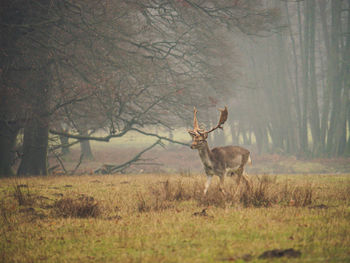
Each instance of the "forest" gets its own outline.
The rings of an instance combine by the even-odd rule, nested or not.
[[[307,158],[347,157],[350,153],[350,103],[349,99],[350,75],[350,1],[333,0],[283,1],[274,0],[258,1],[189,1],[185,0],[163,1],[104,0],[98,1],[30,1],[1,1],[1,34],[0,161],[0,175],[7,176],[12,174],[23,175],[46,175],[50,165],[47,160],[51,156],[61,157],[74,145],[80,143],[86,159],[89,155],[90,140],[103,141],[117,140],[131,132],[154,137],[164,142],[187,146],[189,140],[174,140],[171,135],[175,128],[185,130],[191,126],[193,107],[198,107],[201,121],[209,126],[217,122],[217,109],[227,105],[230,113],[224,132],[216,132],[209,139],[213,145],[234,144],[249,146],[257,154],[279,154]],[[169,132],[169,136],[162,136],[154,131],[159,129]],[[155,147],[151,143],[147,149]]]
[[[1,0],[0,6],[0,262],[165,262],[350,262],[350,0]]]

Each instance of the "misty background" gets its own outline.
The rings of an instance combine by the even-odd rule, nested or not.
[[[121,171],[142,160],[143,153],[168,145],[155,153],[160,156],[172,146],[177,149],[171,158],[192,159],[187,145],[190,140],[186,130],[192,126],[193,106],[197,107],[200,124],[208,129],[216,125],[219,117],[218,109],[228,105],[229,117],[222,131],[215,131],[208,139],[210,147],[232,144],[245,146],[256,156],[278,155],[289,156],[299,159],[330,158],[347,158],[350,154],[350,0],[297,1],[277,0],[215,1],[211,0],[137,1],[128,0],[74,1],[62,0],[14,1],[1,1],[0,12],[1,43],[0,48],[1,63],[0,132],[0,175],[45,175],[58,169],[67,172],[65,166],[70,160],[71,148],[80,145],[80,152],[72,172],[83,162],[92,161],[104,152],[108,152],[108,162],[115,162],[93,170],[111,173]],[[93,142],[118,143],[112,146],[118,152],[109,152],[100,146],[98,154],[94,154]],[[125,156],[129,147],[140,148],[129,158],[118,163],[118,156]],[[144,143],[130,143],[135,136]]]

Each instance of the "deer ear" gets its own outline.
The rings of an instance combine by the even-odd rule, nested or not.
[[[207,139],[208,137],[208,133],[206,131],[204,134],[204,138]]]

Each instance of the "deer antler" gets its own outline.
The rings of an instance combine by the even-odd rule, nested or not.
[[[200,130],[198,123],[197,116],[196,117],[197,111],[196,107],[194,107],[194,111],[193,126],[193,130],[188,130],[188,132],[192,135],[196,136],[196,135],[200,134],[199,130]]]
[[[198,122],[196,114],[197,114],[197,110],[195,106],[194,109],[194,114],[193,125],[194,129],[193,130],[194,132],[198,132],[199,128]]]
[[[193,130],[188,130],[189,133],[193,135],[197,134],[201,135],[202,134],[207,134],[219,128],[222,129],[222,125],[226,122],[228,115],[228,111],[226,105],[224,109],[219,109],[220,113],[220,118],[217,126],[208,131],[201,130],[199,127],[197,118],[196,113],[197,115],[197,110],[194,106],[194,111],[193,128],[194,126]]]
[[[220,109],[218,110],[222,113],[220,113],[220,118],[217,126],[213,128],[206,132],[207,133],[209,133],[219,128],[222,129],[222,128],[221,124],[222,126],[226,121],[228,117],[228,111],[226,105],[224,109]]]

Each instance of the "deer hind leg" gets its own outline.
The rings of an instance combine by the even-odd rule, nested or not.
[[[234,197],[237,193],[239,189],[240,182],[241,180],[242,174],[238,171],[239,169],[235,171],[234,174],[235,176],[236,174],[236,186],[237,184],[236,189],[234,195]]]
[[[251,188],[251,183],[244,170],[244,167],[250,159],[250,163],[251,162],[250,157],[250,153],[249,153],[242,156],[242,161],[240,166],[237,170],[236,173],[238,176],[239,183],[242,177],[244,181],[248,190],[252,189]]]
[[[244,167],[240,167],[236,172],[237,176],[236,183],[237,181],[237,188],[239,187],[241,179],[243,179],[244,183],[245,183],[246,187],[248,190],[249,192],[251,189],[251,182],[244,170]]]
[[[225,196],[226,194],[226,193],[224,189],[224,183],[226,174],[222,174],[220,177],[220,185],[219,189]]]
[[[241,180],[242,178],[244,182],[248,191],[252,190],[251,189],[251,184],[250,180],[247,176],[247,175],[244,170],[244,167],[239,167],[235,173],[237,176],[236,181],[237,187],[236,194],[238,191]]]
[[[252,187],[252,184],[250,180],[245,172],[243,172],[242,175],[242,177],[246,185],[248,191],[250,191]]]
[[[204,194],[205,196],[211,183],[212,177],[211,175],[207,175],[207,180],[205,184]]]

